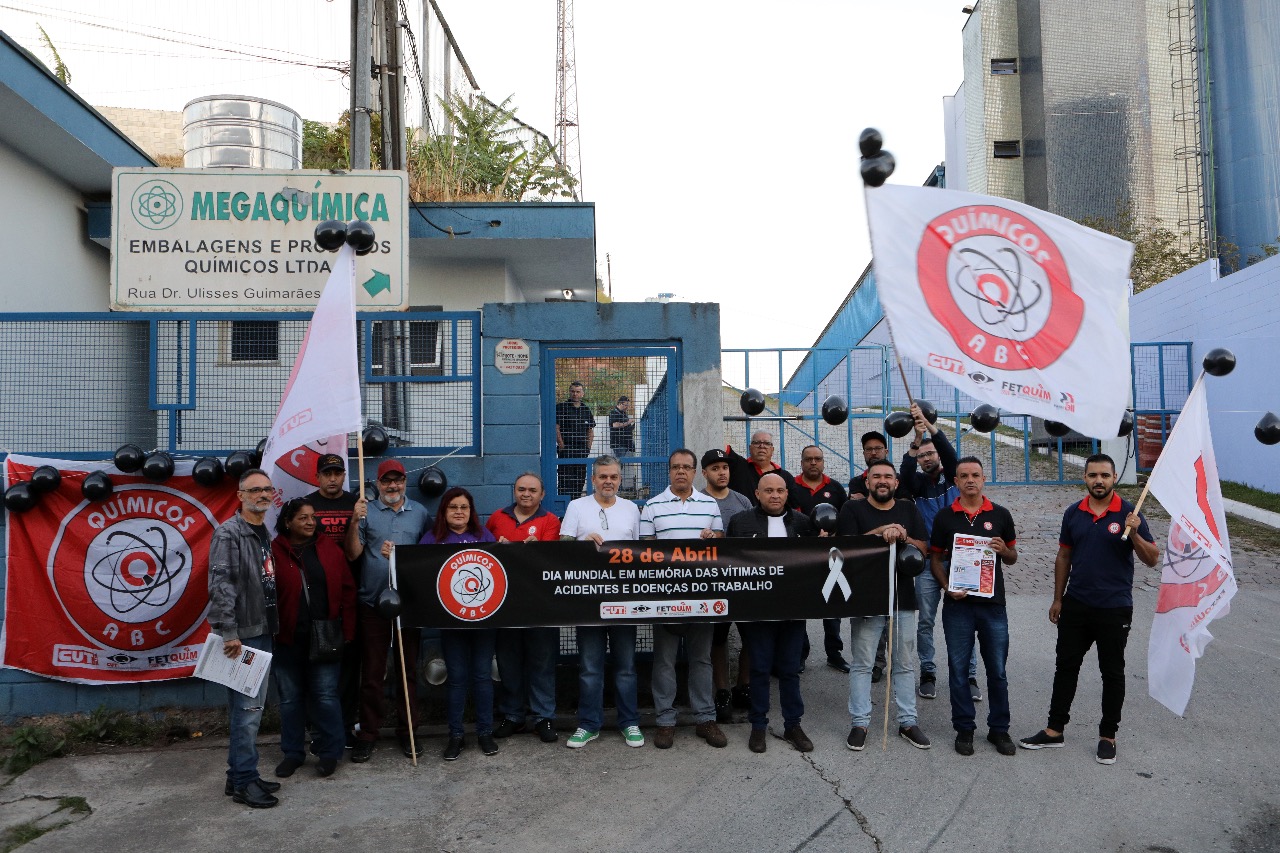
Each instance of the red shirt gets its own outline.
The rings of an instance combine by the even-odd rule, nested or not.
[[[537,541],[558,541],[560,534],[561,524],[559,519],[553,514],[540,507],[536,513],[522,523],[517,521],[515,515],[515,503],[508,507],[494,512],[487,521],[486,528],[498,539],[506,539],[512,542],[524,542],[532,535]]]

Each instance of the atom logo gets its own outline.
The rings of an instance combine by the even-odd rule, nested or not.
[[[101,608],[128,622],[135,611],[160,612],[167,608],[175,593],[181,595],[190,553],[181,545],[170,552],[170,526],[157,523],[143,530],[115,529],[107,533],[100,544],[95,542],[90,549],[99,555],[89,568],[90,594]]]
[[[484,620],[495,613],[505,599],[508,587],[506,571],[500,562],[488,552],[477,549],[466,549],[455,554],[442,566],[437,581],[437,593],[440,601],[446,610],[459,619],[472,622]]]
[[[135,221],[149,230],[162,230],[169,227],[180,218],[182,211],[182,195],[175,185],[167,181],[153,180],[144,183],[135,191],[132,200],[132,211]]]

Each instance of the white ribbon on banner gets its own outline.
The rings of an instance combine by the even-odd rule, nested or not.
[[[824,601],[829,601],[830,597],[836,586],[840,588],[846,601],[851,600],[851,586],[843,574],[844,557],[838,549],[833,547],[829,552],[829,573],[822,588],[822,596]]]

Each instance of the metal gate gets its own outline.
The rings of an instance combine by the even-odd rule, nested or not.
[[[642,502],[666,488],[666,465],[669,453],[683,442],[683,426],[680,413],[681,361],[679,344],[629,344],[615,346],[549,347],[543,351],[542,398],[542,469],[547,495],[544,505],[561,516],[570,500],[590,492],[590,460],[605,453],[618,456],[623,463],[623,497]],[[572,383],[583,385],[579,406],[586,407],[593,425],[587,442],[567,428],[567,446],[560,451],[557,439],[557,413],[565,424],[579,408],[569,400]],[[628,398],[624,414],[629,415],[629,426],[615,412],[622,397]]]

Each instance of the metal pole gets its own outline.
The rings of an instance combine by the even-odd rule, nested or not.
[[[371,78],[371,27],[370,0],[352,0],[351,102],[350,123],[351,138],[350,143],[351,169],[369,169],[371,165],[370,140]]]

